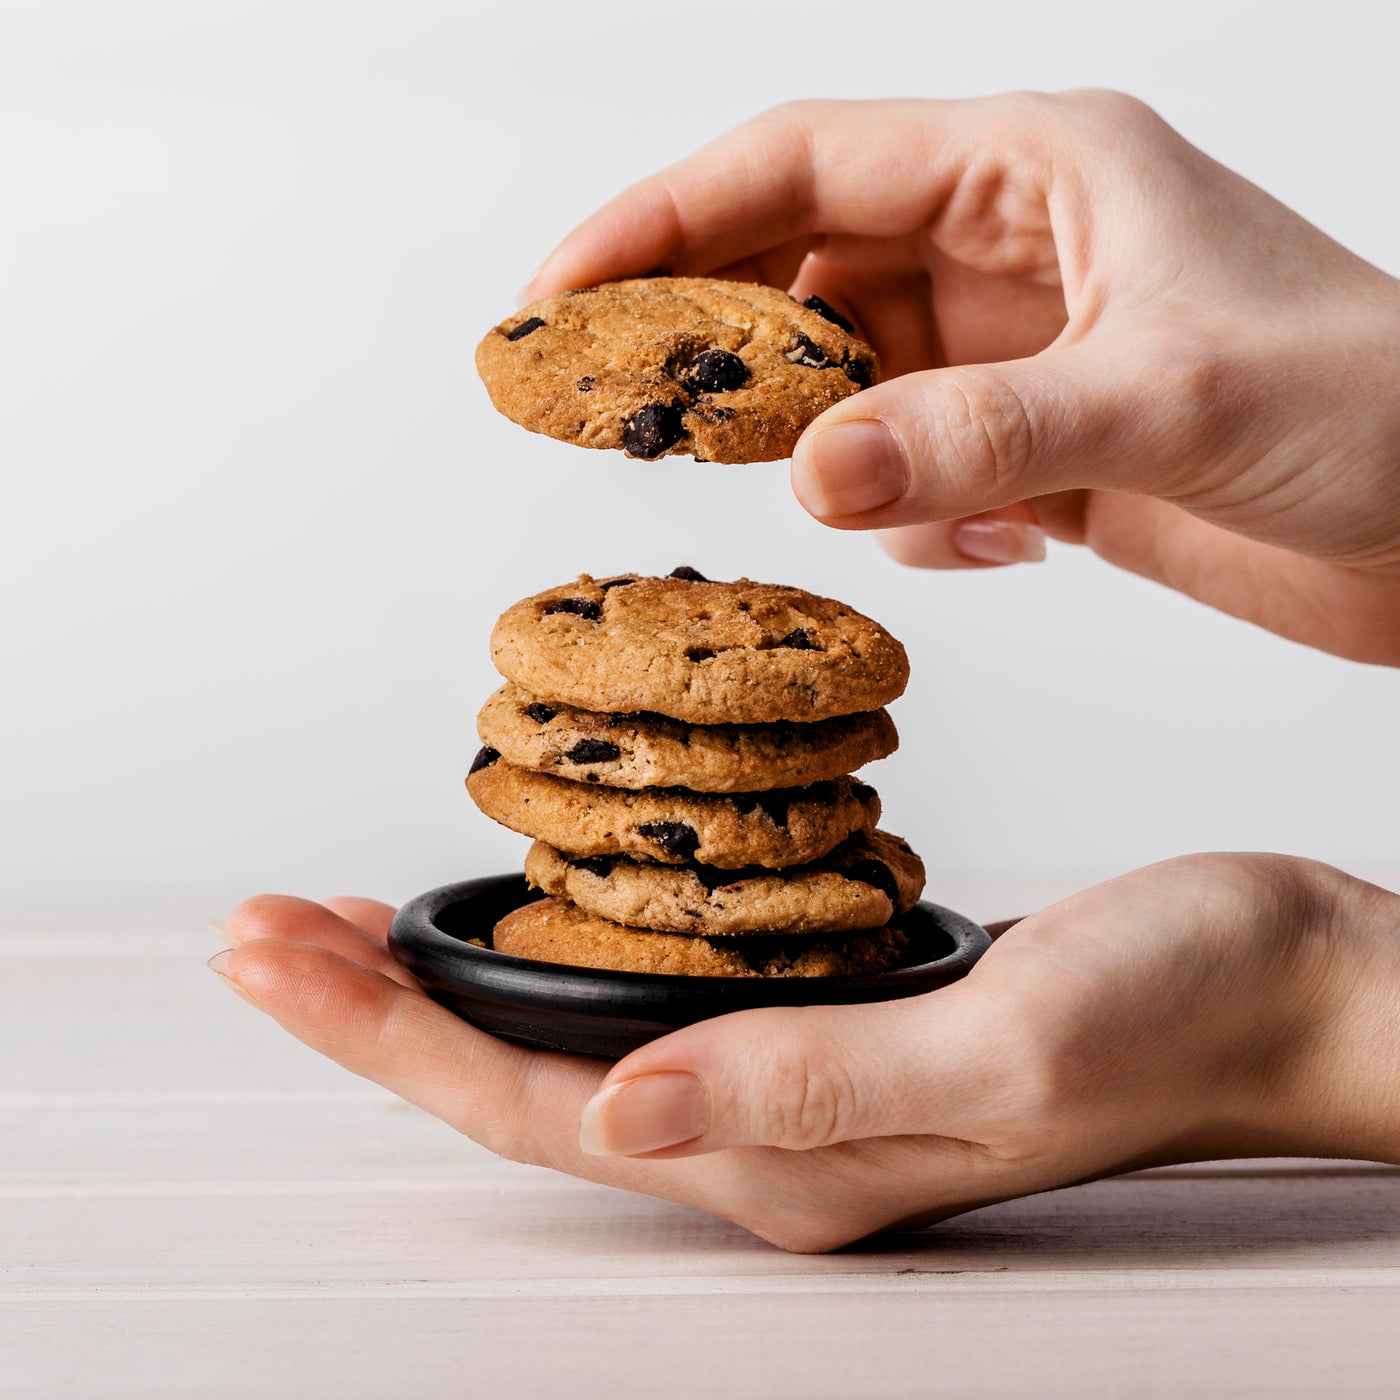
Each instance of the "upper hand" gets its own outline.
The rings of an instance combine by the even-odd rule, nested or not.
[[[815,102],[776,108],[614,199],[561,243],[526,289],[531,297],[650,270],[759,280],[822,297],[853,317],[883,358],[887,381],[830,409],[806,432],[793,457],[793,487],[808,510],[835,528],[883,530],[882,544],[906,564],[954,568],[1040,557],[1045,532],[1298,641],[1358,659],[1400,665],[1400,285],[1193,147],[1139,102],[1108,92],[1051,96],[1024,94],[975,101]]]
[[[896,1224],[937,1220],[974,1206],[1138,1166],[1225,1156],[1291,1154],[1400,1158],[1400,1121],[1392,1090],[1400,1075],[1393,1011],[1400,994],[1400,898],[1319,865],[1271,856],[1202,856],[1167,862],[1106,883],[1022,921],[999,939],[964,982],[923,996],[873,1005],[746,1011],[689,1027],[642,1048],[617,1064],[517,1047],[480,1032],[428,999],[383,946],[392,909],[369,901],[260,898],[240,904],[227,921],[236,948],[223,970],[244,995],[308,1044],[428,1110],[498,1153],[606,1183],[697,1205],[792,1250],[826,1250]]]

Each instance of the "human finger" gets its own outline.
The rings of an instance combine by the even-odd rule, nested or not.
[[[392,955],[384,943],[356,923],[326,905],[290,896],[258,895],[243,901],[230,912],[225,926],[229,940],[239,946],[265,939],[276,939],[316,945],[408,987],[417,985]]]
[[[389,931],[396,910],[394,906],[375,900],[352,896],[337,896],[320,901],[324,906],[362,930],[370,937],[381,943],[387,943]]]
[[[1112,346],[1083,343],[1020,360],[926,371],[883,382],[827,410],[805,431],[794,452],[790,476],[795,494],[811,515],[838,529],[868,529],[959,520],[1020,503],[1048,493],[1094,487],[1139,492],[1167,489],[1176,466],[1209,429],[1175,398],[1165,365],[1151,382],[1137,377]]]
[[[584,1106],[608,1068],[599,1060],[519,1047],[473,1028],[419,992],[315,944],[266,938],[245,943],[223,956],[216,968],[240,993],[309,1047],[419,1106],[499,1155],[706,1208],[727,1216],[761,1216],[761,1193],[753,1183],[766,1175],[763,1166],[722,1157],[700,1162],[654,1163],[601,1159],[581,1151],[577,1126]]]
[[[803,1151],[871,1138],[926,1134],[960,1139],[976,1136],[980,1103],[996,1077],[1016,1063],[1014,1055],[997,1062],[997,1045],[1008,1025],[988,1019],[989,999],[971,982],[925,996],[869,1005],[763,1009],[737,1013],[682,1029],[631,1054],[612,1069],[581,1119],[580,1141],[589,1152],[601,1155],[693,1155],[737,1147],[763,1146]]]
[[[1024,562],[1041,562],[1046,557],[1046,537],[1030,504],[1022,503],[960,520],[897,527],[874,532],[877,542],[892,558],[910,567],[946,569],[989,568]]]
[[[663,267],[675,275],[702,275],[814,232],[899,236],[915,229],[940,207],[975,160],[988,167],[987,125],[1005,111],[997,98],[967,101],[803,102],[776,108],[733,130],[673,166],[639,182],[609,202],[566,237],[532,278],[526,293],[532,298]],[[1025,159],[1033,144],[1017,151],[1018,176],[1032,191],[1049,183],[1049,159]],[[995,180],[999,172],[982,167],[978,179]]]

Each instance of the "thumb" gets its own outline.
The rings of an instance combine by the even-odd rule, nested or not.
[[[791,475],[794,492],[811,515],[836,528],[867,529],[955,519],[975,515],[1060,490],[1094,487],[1150,493],[1165,485],[1171,473],[1162,443],[1182,440],[1169,386],[1156,379],[1149,414],[1142,380],[1125,382],[1123,358],[1081,345],[1015,361],[928,371],[902,376],[859,393],[825,412],[805,431],[793,454]]]
[[[687,1027],[639,1049],[615,1065],[584,1110],[580,1131],[581,1149],[596,1155],[682,1157],[740,1146],[766,1146],[803,1150],[861,1138],[939,1132],[956,1136],[972,1107],[968,1062],[986,1046],[985,1016],[958,986],[918,997],[868,1005],[762,1009],[735,1013]]]

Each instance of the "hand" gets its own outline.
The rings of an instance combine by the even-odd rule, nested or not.
[[[881,543],[905,564],[964,568],[1043,557],[1044,532],[1290,638],[1355,659],[1400,665],[1400,287],[1249,183],[1202,155],[1141,104],[1115,93],[1087,92],[1054,97],[1024,94],[974,101],[812,102],[772,110],[612,201],[562,242],[526,289],[531,297],[662,267],[676,274],[754,279],[822,297],[852,317],[883,358],[886,381],[826,411],[794,451],[792,485],[805,508],[836,529],[881,529]]]
[[[964,982],[924,996],[869,1006],[746,1011],[690,1027],[640,1049],[617,1064],[515,1047],[465,1025],[422,993],[383,946],[392,910],[369,901],[254,898],[231,912],[227,929],[236,946],[220,970],[243,995],[312,1047],[421,1106],[500,1154],[610,1184],[700,1206],[794,1251],[826,1250],[894,1225],[935,1221],[982,1204],[1140,1166],[1227,1156],[1285,1154],[1352,1156],[1400,1162],[1400,1035],[1400,898],[1320,865],[1277,857],[1232,855],[1183,858],[1123,876],[1021,921],[1000,938]]]

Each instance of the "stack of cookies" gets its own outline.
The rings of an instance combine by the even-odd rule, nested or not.
[[[685,567],[666,577],[585,577],[517,603],[499,619],[492,636],[492,658],[506,680],[477,718],[482,747],[466,780],[471,797],[488,816],[532,838],[525,874],[545,897],[509,913],[493,931],[496,951],[550,962],[654,973],[721,976],[815,976],[878,972],[900,965],[906,945],[897,918],[919,900],[925,875],[920,860],[903,841],[878,829],[880,798],[850,773],[895,751],[898,736],[884,706],[902,693],[909,673],[904,649],[883,627],[837,602],[795,589],[749,582],[717,583]]]

